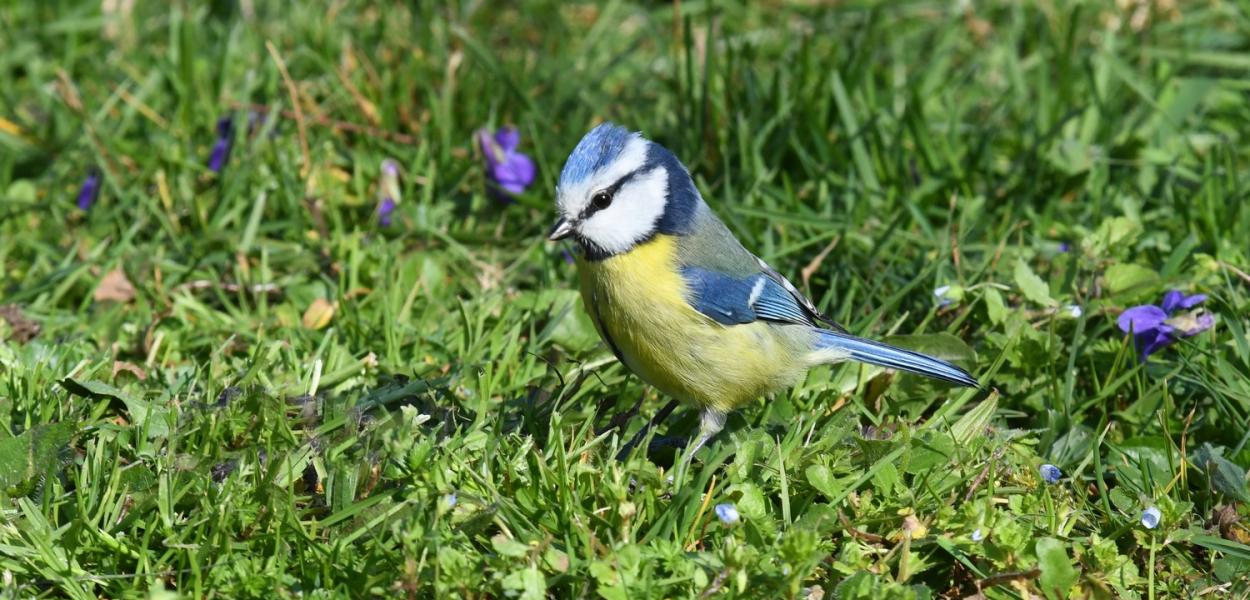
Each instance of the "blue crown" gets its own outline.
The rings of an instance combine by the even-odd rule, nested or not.
[[[613,161],[622,153],[628,142],[635,134],[625,128],[606,122],[596,127],[585,135],[576,146],[565,163],[560,176],[560,185],[574,184],[584,180]]]

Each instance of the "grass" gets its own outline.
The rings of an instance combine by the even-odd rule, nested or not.
[[[651,3],[375,6],[361,3],[13,3],[0,13],[0,340],[0,588],[5,597],[326,596],[959,598],[1248,596],[1250,468],[1250,223],[1246,83],[1250,22],[1237,2],[1127,3],[905,3]],[[965,362],[991,389],[975,392],[849,366],[814,371],[801,387],[740,409],[682,480],[671,480],[672,450],[613,456],[665,401],[613,360],[583,315],[561,247],[544,242],[558,168],[581,134],[605,118],[642,130],[686,161],[706,199],[740,237],[855,333],[899,335]],[[1114,321],[1123,308],[1157,301],[1169,288],[1204,293],[1216,326],[1141,361]],[[540,177],[512,204],[488,197],[474,130],[514,123]],[[389,228],[375,218],[379,162],[387,157],[401,165],[402,199]],[[207,169],[217,118],[233,116],[233,152],[220,174]],[[88,211],[75,206],[79,185],[96,168],[103,188]],[[659,434],[688,435],[698,418],[680,409]],[[732,503],[741,521],[723,525],[714,507]],[[1043,462],[1063,470],[1058,484],[1041,481]],[[1163,516],[1155,530],[1139,523],[1151,505]]]

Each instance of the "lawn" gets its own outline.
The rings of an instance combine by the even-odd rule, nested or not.
[[[1250,593],[1250,128],[1250,19],[1239,2],[769,2],[573,3],[141,2],[7,2],[0,10],[0,592],[2,597],[507,597],[1092,598],[1245,597]],[[667,401],[619,365],[583,313],[568,246],[546,242],[559,167],[584,132],[606,119],[643,132],[685,161],[705,199],[741,239],[853,333],[915,346],[962,363],[986,385],[978,391],[853,365],[816,369],[799,388],[743,406],[686,470],[674,469],[675,440],[695,431],[697,412],[682,407],[630,454],[615,456]],[[534,181],[515,196],[494,188],[477,134],[511,126],[537,169]],[[1121,327],[1125,310],[1163,315],[1137,344]]]

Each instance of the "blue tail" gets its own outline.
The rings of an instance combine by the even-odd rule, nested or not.
[[[818,329],[818,347],[822,349],[835,349],[847,352],[852,360],[921,375],[968,387],[979,387],[978,381],[965,370],[948,362],[916,352],[834,331]]]

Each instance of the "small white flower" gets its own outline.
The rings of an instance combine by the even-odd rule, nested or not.
[[[409,427],[417,427],[430,420],[430,415],[426,414],[421,414],[415,407],[408,405],[400,407],[402,417],[403,421],[407,423]]]
[[[1158,508],[1151,506],[1143,511],[1140,521],[1143,526],[1148,529],[1155,529],[1158,525],[1161,519],[1161,513]]]
[[[944,307],[953,304],[954,300],[946,296],[952,287],[949,285],[943,285],[933,289],[933,294],[937,299],[938,305]]]
[[[977,528],[972,532],[971,537],[972,541],[977,542],[982,541],[983,537],[983,532],[981,528]]]
[[[457,494],[454,492],[444,496],[444,501],[447,508],[450,509],[455,507],[458,501]]]
[[[715,506],[715,512],[720,521],[724,524],[729,525],[735,524],[740,521],[740,516],[735,506],[730,503],[723,503]]]
[[[1064,310],[1071,318],[1080,318],[1083,314],[1083,309],[1078,305],[1072,304],[1064,306]]]

